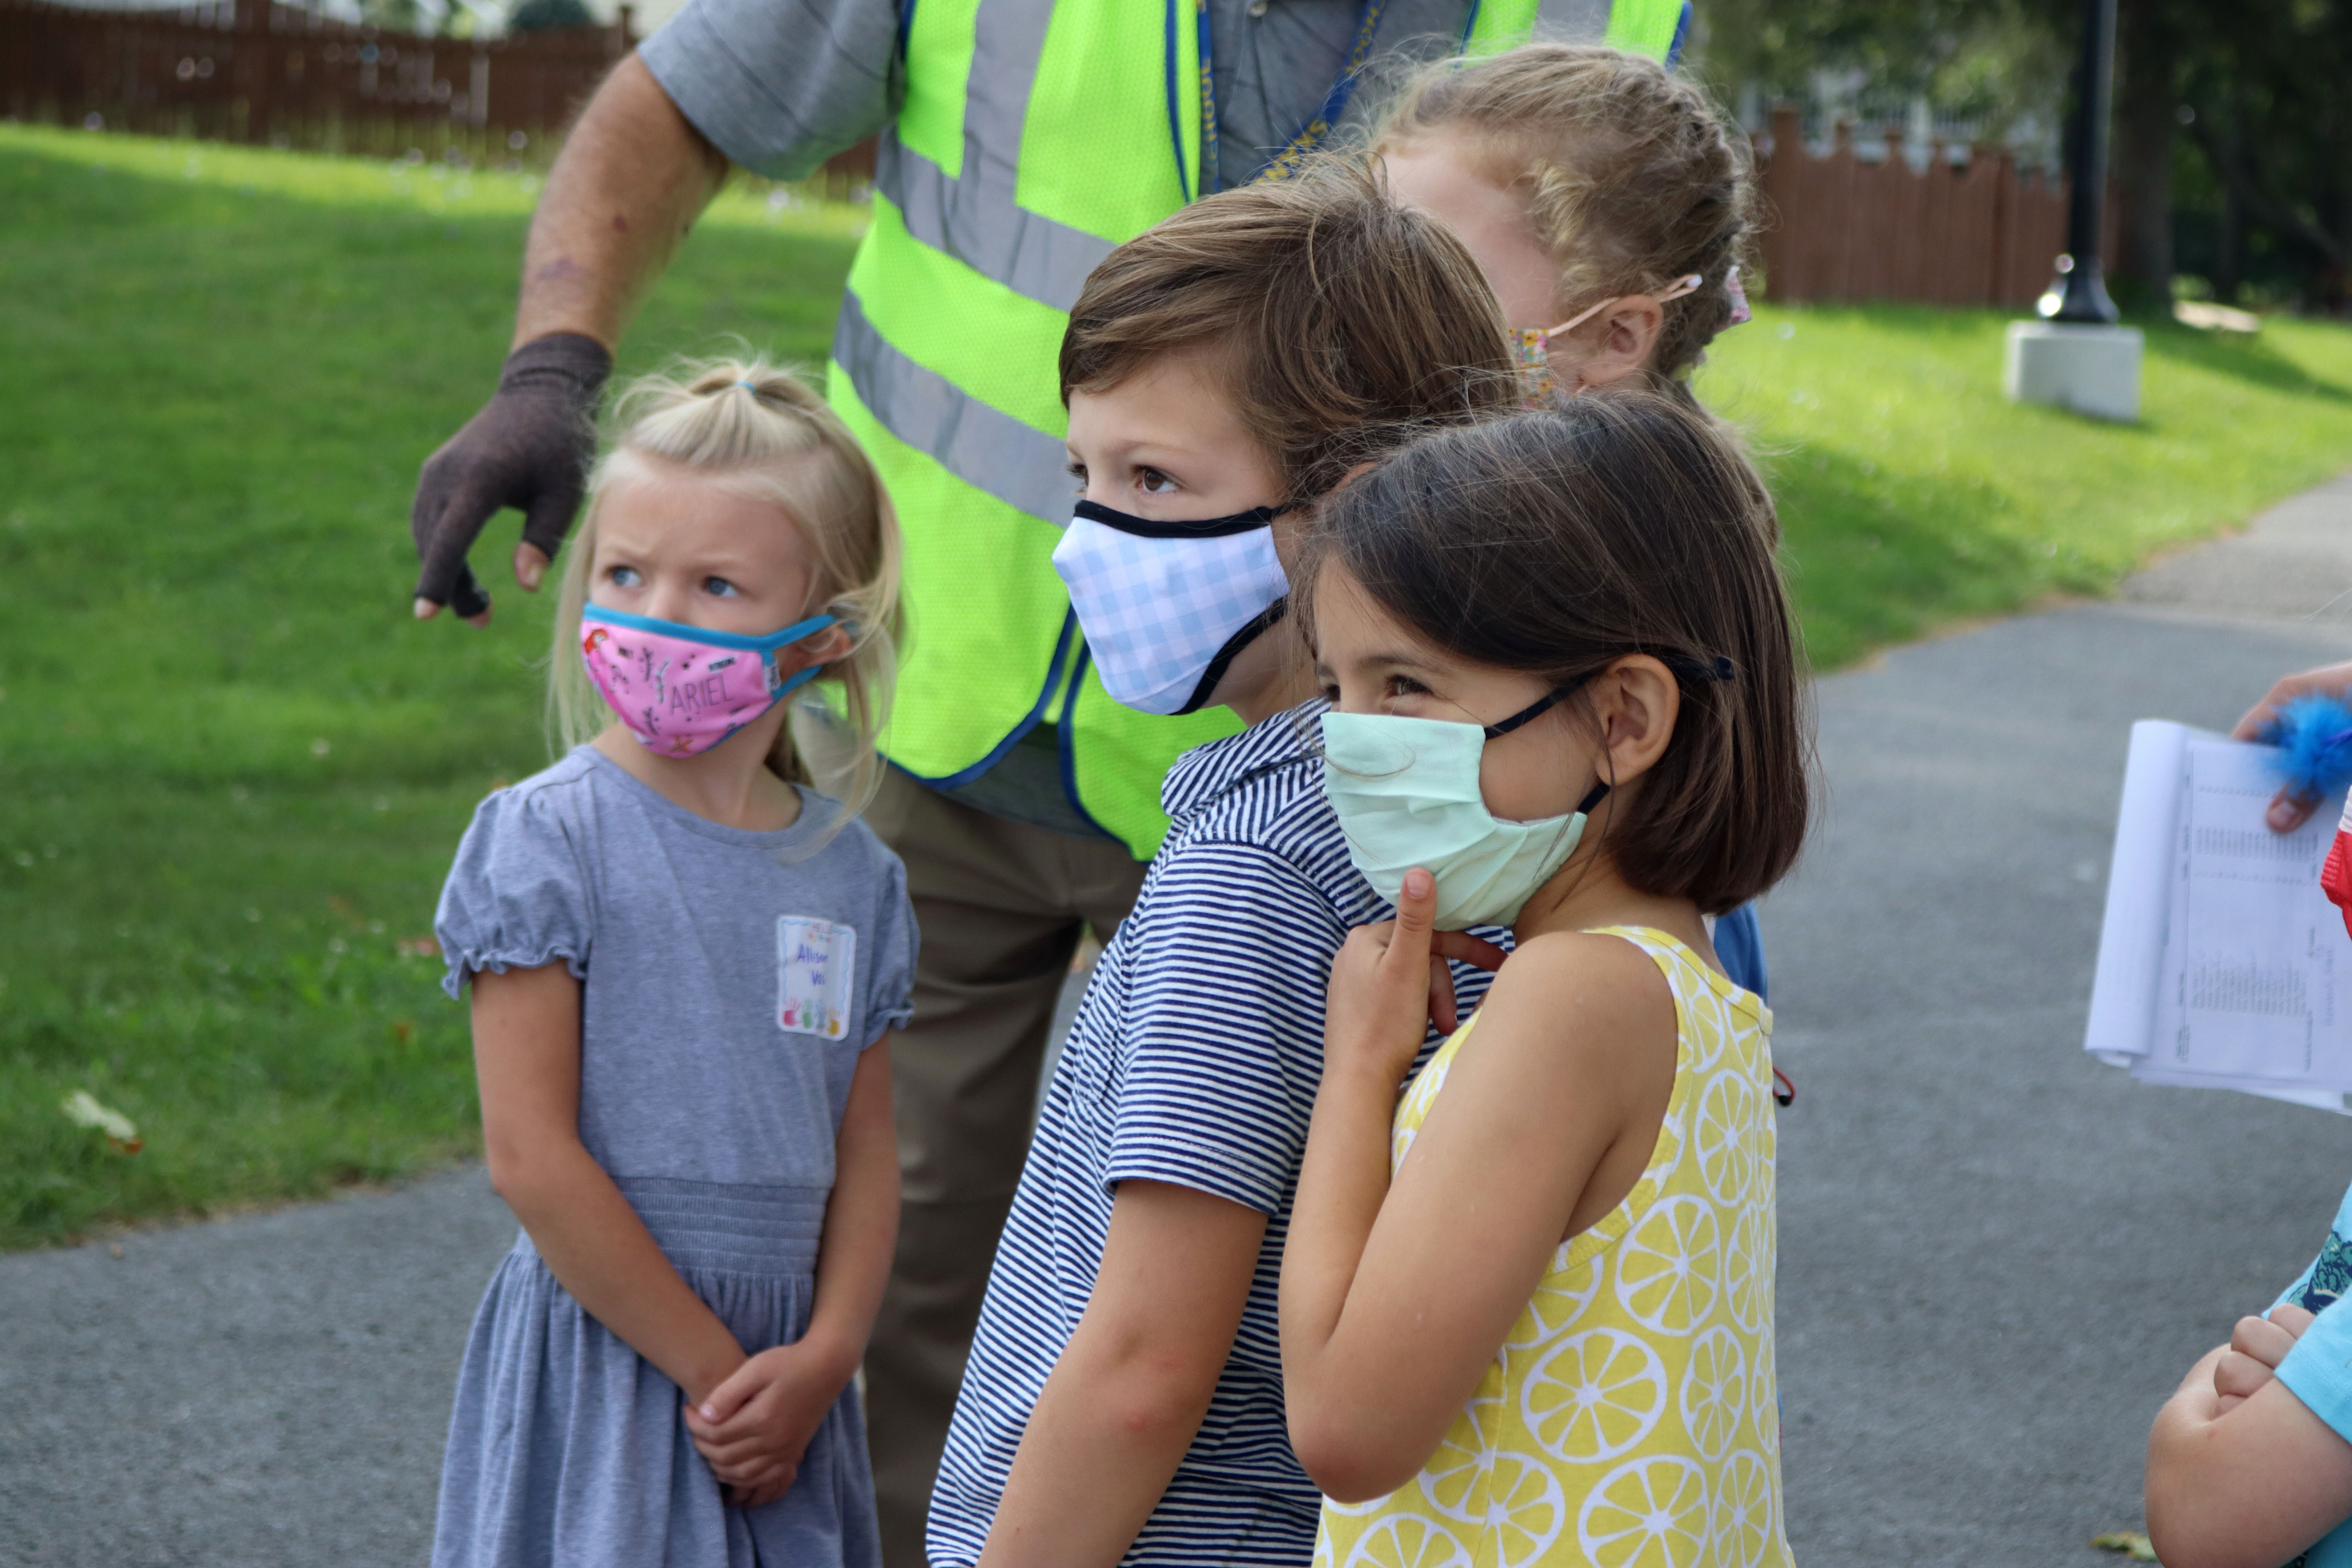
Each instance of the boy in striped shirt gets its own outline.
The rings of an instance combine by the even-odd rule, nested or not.
[[[1202,199],[1111,255],[1075,306],[1060,361],[1079,512],[1055,557],[1108,689],[1129,705],[1168,713],[1222,704],[1249,728],[1181,758],[1162,789],[1172,825],[1132,910],[1097,965],[1052,1083],[996,1259],[933,1498],[928,1548],[934,1565],[1307,1563],[1321,1500],[1289,1449],[1280,1375],[1276,1300],[1284,1235],[1320,1068],[1324,997],[1331,962],[1349,929],[1391,914],[1354,868],[1322,789],[1310,672],[1284,616],[1285,563],[1304,507],[1344,480],[1383,428],[1462,421],[1517,402],[1501,318],[1475,262],[1434,221],[1391,204],[1366,172],[1336,165],[1297,180],[1248,186]],[[1483,991],[1486,975],[1457,966],[1448,1015]]]

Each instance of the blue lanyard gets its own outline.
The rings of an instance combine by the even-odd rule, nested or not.
[[[1308,155],[1328,142],[1335,124],[1341,119],[1371,54],[1388,0],[1363,0],[1355,38],[1346,62],[1321,105],[1279,150],[1242,183],[1291,177]],[[1219,172],[1218,121],[1213,82],[1213,50],[1209,0],[1194,0],[1201,113],[1201,176],[1196,194],[1206,195],[1226,187]],[[1169,46],[1171,134],[1178,131],[1173,101],[1174,0],[1169,0]],[[1181,135],[1176,135],[1176,155],[1180,185],[1185,174]]]

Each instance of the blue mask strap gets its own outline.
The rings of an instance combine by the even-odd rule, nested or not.
[[[790,626],[766,638],[760,639],[766,647],[761,651],[772,653],[836,624],[837,618],[830,615],[821,614]]]
[[[812,664],[783,681],[773,694],[774,700],[779,700],[814,679],[824,667],[821,664]]]
[[[837,618],[829,615],[818,615],[786,627],[770,638],[761,640],[772,645],[761,650],[764,661],[772,668],[775,654],[792,644],[836,624]],[[782,681],[772,693],[772,701],[780,700],[786,695],[814,679],[824,668],[824,663],[811,664]]]
[[[750,637],[631,614],[592,604],[583,607],[583,620],[591,620],[696,641],[716,647],[769,654],[835,624],[838,618],[825,613],[812,616],[765,636]]]

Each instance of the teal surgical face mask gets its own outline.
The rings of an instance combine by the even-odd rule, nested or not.
[[[1499,821],[1486,809],[1479,782],[1483,745],[1540,715],[1576,689],[1574,685],[1556,690],[1495,726],[1389,715],[1328,712],[1322,717],[1326,793],[1338,816],[1353,864],[1385,900],[1396,903],[1406,871],[1419,865],[1435,878],[1437,928],[1454,930],[1475,925],[1507,926],[1577,847],[1590,812],[1608,789],[1598,784],[1571,814],[1526,822]]]

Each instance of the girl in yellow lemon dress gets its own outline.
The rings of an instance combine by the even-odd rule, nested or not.
[[[1326,693],[1326,784],[1359,868],[1398,906],[1397,921],[1355,931],[1334,963],[1321,1081],[1281,1279],[1281,1346],[1292,1442],[1328,1500],[1316,1554],[1322,1564],[1744,1568],[1784,1563],[1773,1347],[1774,1133],[1769,1009],[1721,973],[1704,919],[1763,893],[1794,862],[1807,823],[1809,734],[1772,531],[1732,450],[1698,415],[1655,397],[1607,395],[1422,438],[1342,490],[1320,520],[1298,599]],[[1502,964],[1480,1010],[1406,1083],[1423,1044],[1442,954]],[[1513,927],[1509,960],[1459,933],[1472,923]]]

